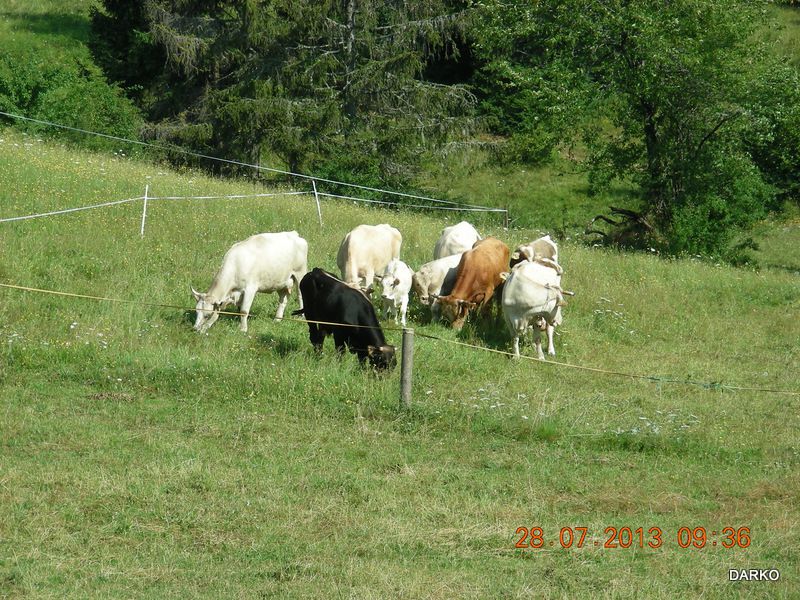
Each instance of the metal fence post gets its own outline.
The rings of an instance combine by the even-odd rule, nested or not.
[[[403,328],[401,356],[401,382],[400,409],[409,409],[411,404],[412,388],[413,353],[414,347],[414,330],[410,328]]]

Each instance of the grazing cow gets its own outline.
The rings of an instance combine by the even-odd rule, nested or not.
[[[440,236],[435,245],[434,252],[434,260],[457,254],[470,250],[477,241],[482,239],[475,228],[465,220],[455,225],[443,229]]]
[[[496,287],[502,283],[501,273],[506,272],[509,258],[509,247],[498,239],[490,237],[475,243],[474,248],[461,255],[455,284],[449,295],[439,297],[443,317],[452,324],[454,329],[461,329],[471,309],[483,306],[488,306]]]
[[[321,352],[325,336],[332,334],[338,352],[343,353],[346,345],[350,352],[355,353],[362,365],[367,358],[375,369],[380,370],[391,369],[396,365],[395,346],[387,345],[372,304],[367,296],[362,292],[349,286],[331,274],[319,268],[315,268],[304,276],[299,285],[305,304],[304,308],[293,312],[294,315],[304,314],[308,321],[310,341],[317,351]]]
[[[413,288],[420,302],[425,305],[430,305],[433,319],[438,321],[440,309],[438,296],[450,294],[456,281],[459,261],[463,253],[459,253],[423,264],[413,276],[412,281]]]
[[[518,246],[511,255],[510,268],[512,268],[525,260],[532,261],[539,259],[547,259],[558,265],[558,249],[556,244],[548,234],[529,243]],[[560,265],[556,268],[560,269]]]
[[[397,323],[398,315],[398,306],[401,319],[402,326],[406,326],[406,317],[409,298],[409,293],[412,286],[413,271],[402,261],[398,259],[394,259],[388,265],[384,276],[381,282],[382,286],[382,295],[384,311],[384,318],[388,318],[389,312],[393,313],[395,323]]]
[[[561,277],[558,270],[540,261],[523,261],[514,267],[506,279],[502,295],[502,307],[506,322],[513,337],[513,350],[516,357],[520,357],[519,340],[530,326],[533,330],[538,359],[544,360],[541,342],[541,331],[546,331],[548,339],[548,354],[555,356],[553,339],[554,335],[554,326],[561,323],[561,307],[563,303],[563,292],[560,286]]]
[[[355,228],[347,234],[341,243],[337,257],[337,264],[341,272],[342,278],[347,284],[371,293],[373,283],[376,275],[382,276],[389,262],[399,258],[402,239],[401,232],[387,224],[373,225],[361,225]],[[366,281],[362,289],[361,279]]]
[[[237,304],[240,312],[240,331],[247,332],[247,320],[256,292],[277,292],[280,298],[275,320],[282,319],[294,283],[298,283],[307,270],[308,243],[295,231],[257,234],[233,245],[223,257],[222,265],[206,293],[201,293],[192,288],[192,293],[197,302],[194,330],[204,333],[218,320],[220,310],[231,304]],[[303,299],[299,296],[299,305],[303,307]]]

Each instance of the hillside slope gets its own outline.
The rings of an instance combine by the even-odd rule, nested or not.
[[[0,222],[0,283],[126,300],[111,302],[0,288],[0,515],[0,595],[14,597],[385,597],[412,598],[566,596],[728,597],[745,588],[752,597],[792,597],[798,593],[798,396],[729,387],[799,390],[800,284],[787,270],[744,271],[700,262],[623,254],[561,243],[565,287],[575,291],[556,342],[559,362],[655,378],[637,379],[497,355],[451,342],[504,350],[510,342],[503,323],[469,324],[461,334],[427,323],[420,308],[411,310],[416,335],[413,410],[398,411],[399,372],[379,379],[358,367],[352,355],[337,360],[329,341],[321,358],[313,354],[303,322],[273,322],[275,296],[257,297],[249,335],[240,334],[235,318],[222,318],[205,337],[192,332],[189,287],[205,288],[230,244],[258,231],[297,230],[310,242],[310,265],[335,270],[335,251],[343,235],[356,224],[390,222],[404,233],[402,256],[413,268],[427,260],[445,220],[439,216],[365,208],[350,202],[323,202],[321,228],[310,196],[252,199],[150,201],[144,237],[140,237],[142,201],[32,220]],[[264,192],[249,182],[221,181],[114,156],[85,153],[3,129],[0,133],[0,219],[141,196],[205,196]],[[729,568],[780,568],[781,581],[767,585],[727,582]],[[479,227],[513,245],[537,234],[486,222]],[[522,528],[542,527],[544,549],[516,549]],[[589,528],[583,547],[560,548],[577,526]],[[681,547],[691,532],[701,546],[700,526],[707,530],[704,548]],[[399,344],[399,331],[388,330],[389,342]]]

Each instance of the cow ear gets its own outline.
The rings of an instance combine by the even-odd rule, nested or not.
[[[205,295],[197,291],[191,286],[190,286],[193,297],[194,295],[195,300],[199,302],[204,296]]]
[[[481,292],[474,295],[469,303],[472,309],[473,307],[479,303],[484,301],[486,295],[485,292]]]
[[[367,345],[367,350],[368,356],[372,357],[380,349],[372,345]]]
[[[393,286],[397,286],[401,283],[400,282],[399,278],[395,278],[393,284]]]

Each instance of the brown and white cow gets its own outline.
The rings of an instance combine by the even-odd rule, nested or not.
[[[442,316],[451,323],[454,329],[461,329],[470,310],[487,305],[492,299],[495,289],[503,281],[501,274],[507,271],[510,253],[507,245],[496,238],[488,237],[475,243],[471,250],[464,252],[459,263],[455,284],[450,294],[439,298]]]
[[[397,229],[387,224],[373,225],[359,225],[347,234],[340,245],[337,257],[337,265],[341,272],[342,280],[352,287],[359,288],[367,291],[371,291],[375,278],[383,276],[388,265],[393,259],[399,259],[402,236]],[[364,286],[360,284],[364,279]]]
[[[502,307],[506,322],[513,338],[513,352],[516,357],[520,356],[519,342],[528,329],[532,329],[537,356],[540,360],[544,360],[541,342],[541,332],[545,330],[548,340],[548,354],[555,356],[554,339],[554,328],[562,322],[561,307],[564,303],[563,296],[564,292],[561,288],[561,277],[558,264],[550,259],[543,258],[532,261],[523,261],[516,265],[507,276],[502,293]]]
[[[557,244],[551,239],[549,235],[546,235],[526,244],[519,245],[511,255],[510,266],[512,269],[518,264],[526,260],[531,261],[546,259],[545,262],[551,261],[557,265],[559,261]],[[558,270],[560,266],[554,268]]]

